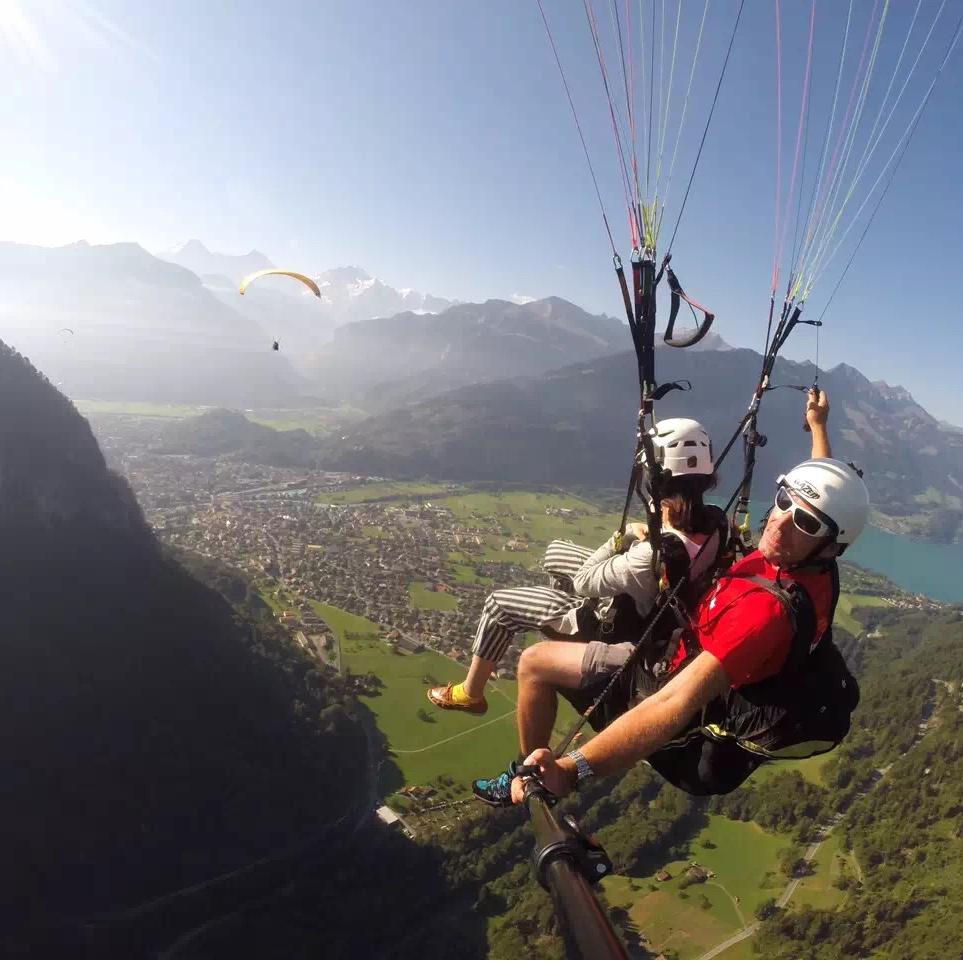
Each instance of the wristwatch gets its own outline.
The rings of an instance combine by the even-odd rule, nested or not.
[[[594,771],[580,750],[576,749],[565,754],[575,763],[576,769],[576,786],[580,785],[587,780],[595,775]]]

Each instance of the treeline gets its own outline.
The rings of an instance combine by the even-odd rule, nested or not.
[[[798,843],[808,842],[815,828],[827,820],[831,811],[829,792],[805,779],[796,770],[784,770],[763,781],[753,781],[724,796],[709,797],[707,807],[710,812],[743,821],[753,821],[769,831],[792,835]]]

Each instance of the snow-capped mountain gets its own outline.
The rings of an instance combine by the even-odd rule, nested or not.
[[[410,288],[396,289],[361,269],[353,266],[344,266],[325,271],[315,277],[322,292],[322,300],[334,323],[339,325],[351,321],[385,317],[408,311],[418,314],[441,312],[457,302],[419,292]]]

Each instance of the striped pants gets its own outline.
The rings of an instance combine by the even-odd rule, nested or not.
[[[549,544],[543,560],[543,567],[553,578],[553,587],[535,586],[498,590],[487,596],[477,629],[472,649],[473,654],[491,662],[499,662],[517,633],[549,626],[583,601],[574,592],[571,579],[593,551],[568,541],[556,540]]]

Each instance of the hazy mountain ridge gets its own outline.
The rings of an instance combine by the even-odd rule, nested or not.
[[[135,244],[90,245],[82,242],[57,248],[0,243],[0,327],[6,340],[26,355],[73,396],[134,400],[244,403],[259,398],[268,403],[296,396],[299,379],[285,358],[271,355],[271,335],[219,300],[188,269],[160,260]]]
[[[245,255],[228,255],[212,252],[199,239],[192,239],[171,249],[156,253],[159,259],[180,265],[200,277],[207,275],[222,275],[230,279],[235,286],[239,285],[243,278],[256,271],[275,267],[267,256],[254,249]]]
[[[543,373],[580,360],[606,355],[623,346],[628,335],[627,327],[613,318],[592,315],[564,299],[553,297],[521,304],[495,299],[479,304],[458,304],[436,315],[401,314],[390,318],[365,320],[340,327],[307,370],[305,375],[328,391],[346,399],[360,400],[373,409],[422,399],[447,388],[508,377]]]
[[[313,467],[317,458],[317,441],[303,429],[280,431],[249,421],[240,412],[223,409],[217,409],[183,421],[175,421],[163,427],[159,441],[152,447],[156,452],[162,454],[171,452],[209,457],[228,455],[249,463],[287,467]]]
[[[393,476],[550,483],[623,484],[633,451],[638,388],[634,353],[625,352],[540,375],[467,386],[372,417],[350,429],[344,441],[327,441],[322,455],[325,467]],[[947,431],[903,390],[881,389],[849,365],[841,365],[819,376],[832,402],[831,429],[836,455],[861,463],[877,509],[896,527],[923,538],[952,542],[963,520],[962,492],[953,479],[963,479],[963,436]],[[671,392],[658,406],[658,417],[685,415],[705,422],[718,448],[728,439],[744,412],[759,371],[760,355],[746,349],[692,352],[658,349],[657,368],[661,381],[690,380],[692,392]],[[809,438],[802,433],[802,393],[783,389],[766,394],[759,425],[769,443],[758,451],[756,481],[769,480],[805,455]],[[774,373],[773,384],[809,384],[813,377],[812,365],[780,360]],[[723,467],[722,489],[735,485],[742,467],[739,443]]]

